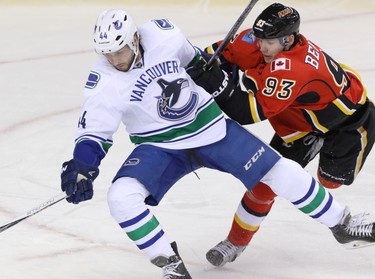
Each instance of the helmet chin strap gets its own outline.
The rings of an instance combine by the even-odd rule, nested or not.
[[[136,63],[137,57],[138,59],[139,49],[139,38],[137,33],[136,37],[137,36],[136,44],[134,44],[134,48],[133,46],[132,50],[134,54],[134,56],[131,66],[130,66],[128,71],[133,69],[133,68]]]
[[[138,52],[138,47],[134,52],[133,50],[134,56],[134,58],[132,63],[131,66],[130,66],[128,71],[133,69],[134,66],[136,62],[139,50]]]

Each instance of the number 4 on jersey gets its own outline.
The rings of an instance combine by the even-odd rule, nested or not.
[[[86,118],[85,118],[87,111],[84,111],[82,115],[79,119],[78,124],[78,128],[82,127],[84,130],[86,126]]]

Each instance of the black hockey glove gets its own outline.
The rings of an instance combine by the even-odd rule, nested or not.
[[[189,74],[196,84],[202,87],[209,93],[213,96],[218,103],[224,103],[228,99],[229,99],[235,88],[234,82],[228,73],[220,68],[219,64],[216,62],[209,68],[207,67],[207,63],[209,60],[208,54],[204,54],[202,51],[201,55],[200,60],[188,70],[188,74]]]
[[[91,199],[93,196],[93,182],[99,173],[99,169],[96,167],[87,165],[77,160],[73,159],[63,163],[61,173],[61,188],[63,192],[66,192],[67,196],[67,201],[71,203],[77,204],[83,201]]]

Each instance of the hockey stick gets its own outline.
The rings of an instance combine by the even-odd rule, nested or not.
[[[250,2],[230,30],[222,42],[216,50],[208,62],[206,67],[209,69],[213,65],[214,61],[218,58],[222,51],[228,44],[235,34],[250,12],[258,1],[259,0],[251,0]]]
[[[68,197],[67,196],[65,192],[55,196],[45,201],[39,205],[25,213],[25,214],[17,218],[10,222],[5,224],[0,227],[0,233],[15,225],[28,218],[55,204],[63,200]]]

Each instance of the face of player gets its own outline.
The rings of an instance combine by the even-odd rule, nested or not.
[[[130,48],[127,44],[126,46],[119,50],[113,53],[104,54],[105,58],[106,57],[110,64],[112,64],[117,70],[125,72],[129,71],[130,68],[133,64],[135,58],[137,61],[140,60],[140,55],[139,51],[135,51],[137,52],[137,54],[132,50]],[[134,41],[136,45],[136,49],[139,49],[139,41],[137,36],[135,36]],[[134,56],[137,55],[137,57]]]
[[[272,61],[280,52],[284,50],[284,46],[282,44],[281,46],[280,40],[276,38],[277,39],[259,39],[259,47],[261,52],[262,52],[265,62],[268,63]]]
[[[295,41],[295,36],[292,34],[280,38],[270,39],[259,39],[258,43],[259,45],[260,51],[262,52],[264,59],[266,63],[270,63],[279,53],[283,51],[287,51],[291,49]]]
[[[135,54],[130,48],[129,46],[126,46],[116,52],[107,54],[103,54],[107,59],[116,69],[120,71],[127,72],[130,68],[133,63]]]

